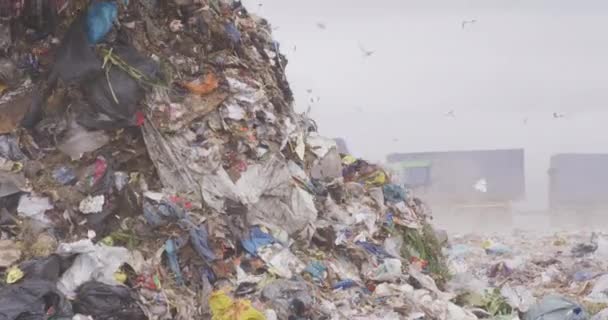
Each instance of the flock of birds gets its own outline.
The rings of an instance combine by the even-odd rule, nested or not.
[[[553,119],[559,119],[567,117],[564,115],[566,114],[555,112],[554,111],[552,115]],[[456,118],[456,114],[454,110],[450,110],[444,114],[444,116],[452,118]],[[523,119],[523,124],[526,125],[528,124],[528,119],[527,117]]]
[[[368,58],[374,55],[375,51],[366,48],[359,42],[358,46],[361,53],[364,58]],[[477,19],[472,19],[470,20],[463,20],[461,23],[461,29],[465,29],[477,23]],[[558,119],[565,118],[565,115],[563,113],[553,112],[552,116],[554,119]],[[327,30],[327,25],[322,22],[317,22],[316,27],[321,30]],[[445,113],[445,117],[455,118],[456,114],[455,110],[451,110]],[[310,97],[310,103],[318,102],[320,99],[320,97]],[[363,109],[360,107],[355,107],[356,111],[363,112]],[[525,126],[528,122],[528,118],[524,118],[523,123]],[[312,93],[312,89],[308,89],[307,91],[310,96]],[[296,51],[296,47],[294,44],[293,50]]]
[[[366,58],[370,57],[374,55],[375,51],[369,50],[364,47],[360,42],[359,45],[359,49],[361,52],[364,58]],[[465,20],[461,22],[461,28],[464,29],[469,25],[473,25],[478,21],[474,19],[470,20]],[[317,28],[322,29],[320,30],[325,30],[327,29],[327,25],[325,23],[321,22],[317,22]],[[294,52],[295,50],[295,45],[294,47]]]

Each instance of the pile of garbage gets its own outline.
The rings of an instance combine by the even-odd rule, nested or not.
[[[339,151],[334,140],[319,136],[314,121],[294,111],[293,98],[285,74],[287,60],[272,37],[269,22],[252,14],[237,1],[209,0],[149,0],[73,1],[1,1],[0,48],[0,267],[0,319],[458,319],[478,319],[473,313],[452,303],[453,295],[444,291],[449,275],[441,251],[446,242],[429,224],[430,212],[425,204],[399,185],[392,184],[383,168]]]
[[[578,233],[568,232],[556,233],[526,232],[520,231],[510,235],[496,235],[488,238],[477,235],[455,236],[451,237],[450,247],[445,249],[451,276],[447,287],[455,294],[460,305],[467,305],[469,309],[480,308],[489,316],[502,316],[506,319],[538,320],[543,319],[590,319],[599,320],[608,319],[608,250],[608,235],[600,233]]]

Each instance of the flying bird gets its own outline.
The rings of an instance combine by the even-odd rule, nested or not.
[[[476,20],[474,19],[470,20],[466,20],[462,21],[461,26],[462,30],[463,29],[469,24],[473,24],[476,23]]]
[[[455,117],[455,111],[453,110],[451,110],[445,114],[445,116],[450,117]]]
[[[362,53],[365,58],[372,56],[374,53],[374,51],[371,51],[364,48],[362,44],[359,44],[359,49],[360,49]]]
[[[565,115],[560,113],[554,112],[553,114],[553,118],[557,119],[562,118],[566,117],[565,116]]]
[[[325,23],[319,22],[318,21],[317,26],[318,28],[322,30],[325,30],[326,28],[326,27]]]

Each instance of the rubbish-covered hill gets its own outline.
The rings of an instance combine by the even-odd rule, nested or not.
[[[454,296],[442,290],[449,276],[440,250],[446,240],[439,240],[429,223],[427,206],[402,187],[394,184],[382,168],[338,151],[335,141],[318,135],[315,122],[294,111],[293,98],[284,73],[289,64],[272,38],[268,21],[250,14],[239,2],[212,0],[154,0],[89,1],[0,1],[0,43],[4,43],[0,60],[0,249],[0,267],[5,277],[0,290],[0,319],[174,319],[478,319],[473,313],[452,303]]]

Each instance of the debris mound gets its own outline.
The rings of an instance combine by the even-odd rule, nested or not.
[[[294,99],[284,73],[289,63],[272,37],[269,22],[249,12],[240,2],[219,0],[176,1],[124,0],[116,1],[58,1],[1,1],[0,43],[7,43],[0,59],[0,221],[1,242],[0,268],[6,279],[0,288],[0,319],[71,319],[294,319],[476,319],[475,315],[451,302],[452,296],[442,290],[448,278],[440,244],[428,220],[431,215],[425,204],[400,185],[391,184],[390,176],[379,166],[340,152],[334,140],[318,135],[315,122],[294,110]]]

